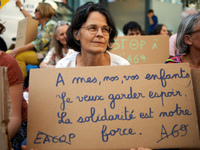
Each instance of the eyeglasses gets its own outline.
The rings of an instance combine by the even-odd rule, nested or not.
[[[36,7],[35,12],[40,12]]]
[[[195,30],[191,32],[185,33],[188,34],[192,34],[200,31],[200,28],[199,30]]]
[[[86,28],[89,32],[90,34],[95,35],[98,31],[98,27],[94,25],[86,27],[80,27],[82,28]],[[107,26],[103,26],[101,29],[101,33],[102,32],[104,36],[108,36],[112,31],[111,27]]]

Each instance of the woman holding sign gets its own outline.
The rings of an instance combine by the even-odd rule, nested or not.
[[[177,38],[176,45],[179,50],[180,55],[178,55],[174,57],[169,58],[165,63],[189,63],[190,67],[190,68],[199,69],[200,69],[200,41],[199,43],[200,37],[200,12],[189,16],[182,20],[182,21],[179,26],[177,34]]]
[[[39,21],[38,31],[36,40],[33,41],[21,47],[16,48],[8,52],[11,56],[15,57],[18,62],[19,65],[23,74],[23,76],[24,80],[27,75],[26,66],[28,64],[35,65],[39,65],[39,63],[43,60],[49,49],[51,38],[52,37],[54,28],[57,23],[52,19],[51,18],[54,14],[55,13],[53,8],[52,8],[50,4],[46,3],[39,3],[39,4],[35,10],[35,19]]]
[[[76,67],[93,66],[112,66],[127,65],[131,64],[126,60],[121,57],[111,53],[107,52],[111,47],[112,43],[114,43],[114,39],[117,35],[117,31],[114,23],[109,11],[99,4],[95,4],[92,2],[88,2],[78,8],[77,9],[72,19],[71,25],[67,31],[67,45],[71,48],[78,52],[71,55],[60,60],[56,66],[56,68]],[[145,150],[145,148],[140,148],[140,150]]]
[[[131,65],[128,61],[121,57],[111,53],[107,51],[111,49],[111,45],[114,43],[114,39],[117,35],[117,31],[115,25],[111,16],[109,12],[103,7],[99,4],[95,4],[91,2],[89,2],[77,8],[77,9],[72,19],[71,24],[67,31],[67,44],[69,48],[73,49],[78,52],[71,55],[60,60],[56,66],[58,68],[72,67],[95,66],[110,66],[127,65]]]

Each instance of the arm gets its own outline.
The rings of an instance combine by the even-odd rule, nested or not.
[[[9,52],[10,55],[14,57],[15,57],[20,53],[25,51],[32,50],[34,49],[34,45],[31,43],[30,43],[26,45],[15,49]]]
[[[53,61],[52,57],[53,58],[55,54],[55,48],[53,48],[55,47],[51,48],[47,54],[44,59],[40,64],[40,68],[55,68],[55,65],[51,65],[50,62],[52,59]],[[54,59],[55,60],[55,57]]]
[[[153,17],[149,18],[150,24],[153,25],[154,23],[153,19],[151,18]]]
[[[8,127],[9,135],[10,139],[13,138],[18,131],[21,125],[21,109],[22,101],[23,87],[23,83],[19,83],[14,85],[9,88],[10,92],[10,97],[12,105],[12,112],[9,124],[8,123]]]
[[[32,15],[28,13],[25,9],[21,9],[20,11],[22,12],[25,17],[32,17]],[[23,6],[21,2],[22,1],[16,0],[16,4],[19,9]]]
[[[45,62],[43,61],[41,62],[39,67],[42,68],[55,68],[55,65],[49,65]]]
[[[152,20],[153,15],[150,13],[146,16],[148,16],[150,25],[153,25],[154,23],[153,18]]]

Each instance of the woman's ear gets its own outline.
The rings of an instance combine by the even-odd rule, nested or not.
[[[191,45],[192,45],[192,40],[190,35],[184,35],[183,39],[186,44]]]
[[[76,40],[79,41],[80,39],[78,30],[73,30],[73,34]]]
[[[59,39],[57,35],[54,35],[55,39],[58,40],[59,40]]]

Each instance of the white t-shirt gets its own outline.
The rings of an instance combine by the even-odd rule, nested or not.
[[[75,52],[77,53],[74,53],[67,57],[62,58],[58,63],[57,62],[56,68],[65,68],[72,67],[76,67],[76,58],[79,53],[80,52]],[[130,63],[128,61],[121,57],[115,54],[109,53],[111,52],[105,52],[108,53],[110,56],[110,61],[111,59],[110,66],[117,66],[126,65],[130,65]]]
[[[56,54],[55,48],[53,48],[55,47],[51,48],[45,57],[43,61],[49,65],[53,65],[57,64],[57,63],[61,58],[57,56],[55,56],[55,60],[52,59],[52,57],[55,53]],[[75,51],[71,49],[68,50],[67,54],[66,54],[64,49],[62,49],[62,53],[64,57],[68,56],[74,53],[75,53]]]

